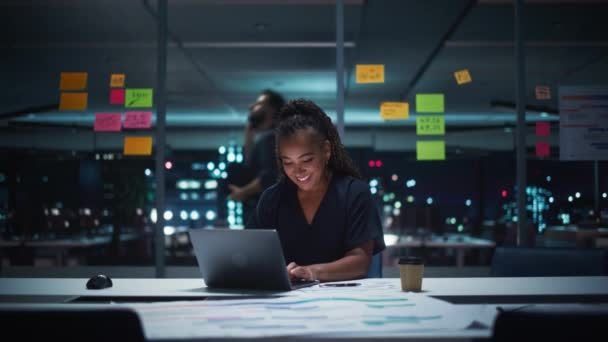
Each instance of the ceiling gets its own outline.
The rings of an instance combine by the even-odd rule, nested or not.
[[[510,1],[490,0],[480,1],[457,23],[469,0],[370,0],[366,1],[345,1],[344,26],[345,35],[346,95],[345,120],[347,128],[412,126],[416,120],[382,122],[377,109],[381,101],[413,101],[416,92],[444,93],[446,97],[446,122],[449,127],[501,127],[515,124],[514,111],[491,105],[497,101],[515,103],[515,73],[513,35],[513,7]],[[168,129],[215,126],[219,129],[234,129],[244,124],[248,106],[262,89],[271,88],[283,93],[287,98],[311,98],[333,116],[336,102],[335,1],[226,0],[169,0],[170,46],[168,52],[167,80],[168,100],[167,115]],[[109,104],[109,75],[121,71],[127,75],[126,87],[154,87],[156,80],[156,2],[139,0],[80,1],[74,0],[0,0],[0,92],[0,129],[39,125],[92,127],[95,112],[121,110]],[[526,76],[527,105],[546,108],[549,113],[557,110],[557,92],[560,85],[604,85],[608,77],[608,1],[545,1],[527,1],[525,6]],[[57,104],[59,75],[63,71],[88,71],[89,106],[86,113],[35,109]],[[355,84],[353,72],[355,64],[385,64],[386,76],[385,84]],[[551,101],[539,101],[534,98],[535,85],[549,85],[553,93]],[[462,86],[456,84],[452,72],[465,68],[470,71],[473,82]],[[436,47],[439,51],[408,94],[405,90]],[[527,121],[546,120],[556,121],[558,116],[529,111]],[[445,42],[441,39],[454,24],[455,30]]]

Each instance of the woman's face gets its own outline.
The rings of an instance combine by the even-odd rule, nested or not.
[[[285,174],[302,191],[313,191],[318,190],[325,180],[326,164],[330,157],[331,153],[330,143],[326,140],[322,143],[320,143],[312,128],[297,130],[294,135],[282,138],[279,142],[278,152]]]

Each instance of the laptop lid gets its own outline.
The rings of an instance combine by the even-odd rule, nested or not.
[[[292,289],[287,272],[281,245],[276,230],[242,230],[220,229],[190,229],[189,233],[192,244],[199,268],[207,286],[213,288],[251,289],[256,290],[288,291]]]

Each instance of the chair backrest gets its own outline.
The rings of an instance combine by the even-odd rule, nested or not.
[[[2,322],[2,336],[14,336],[16,340],[30,341],[39,340],[62,341],[97,341],[101,342],[116,341],[132,341],[136,342],[145,340],[141,323],[138,316],[134,311],[123,308],[102,309],[48,308],[28,308],[24,309],[12,308],[0,308],[0,322]]]
[[[367,278],[382,278],[382,252],[381,252],[372,256],[370,264],[367,275]]]
[[[608,274],[606,269],[608,255],[604,249],[551,248],[498,247],[496,250],[493,257],[491,269],[491,276],[502,277],[522,277],[577,276],[599,276]]]
[[[527,308],[507,310],[499,313],[495,320],[493,328],[493,341],[529,341],[533,340],[560,341],[605,341],[606,337],[605,325],[608,320],[608,309],[594,306],[574,307],[538,307],[532,306]]]

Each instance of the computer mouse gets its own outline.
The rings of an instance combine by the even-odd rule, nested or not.
[[[102,274],[100,274],[92,277],[87,281],[86,285],[87,289],[101,289],[108,288],[113,286],[112,280],[107,276]]]

